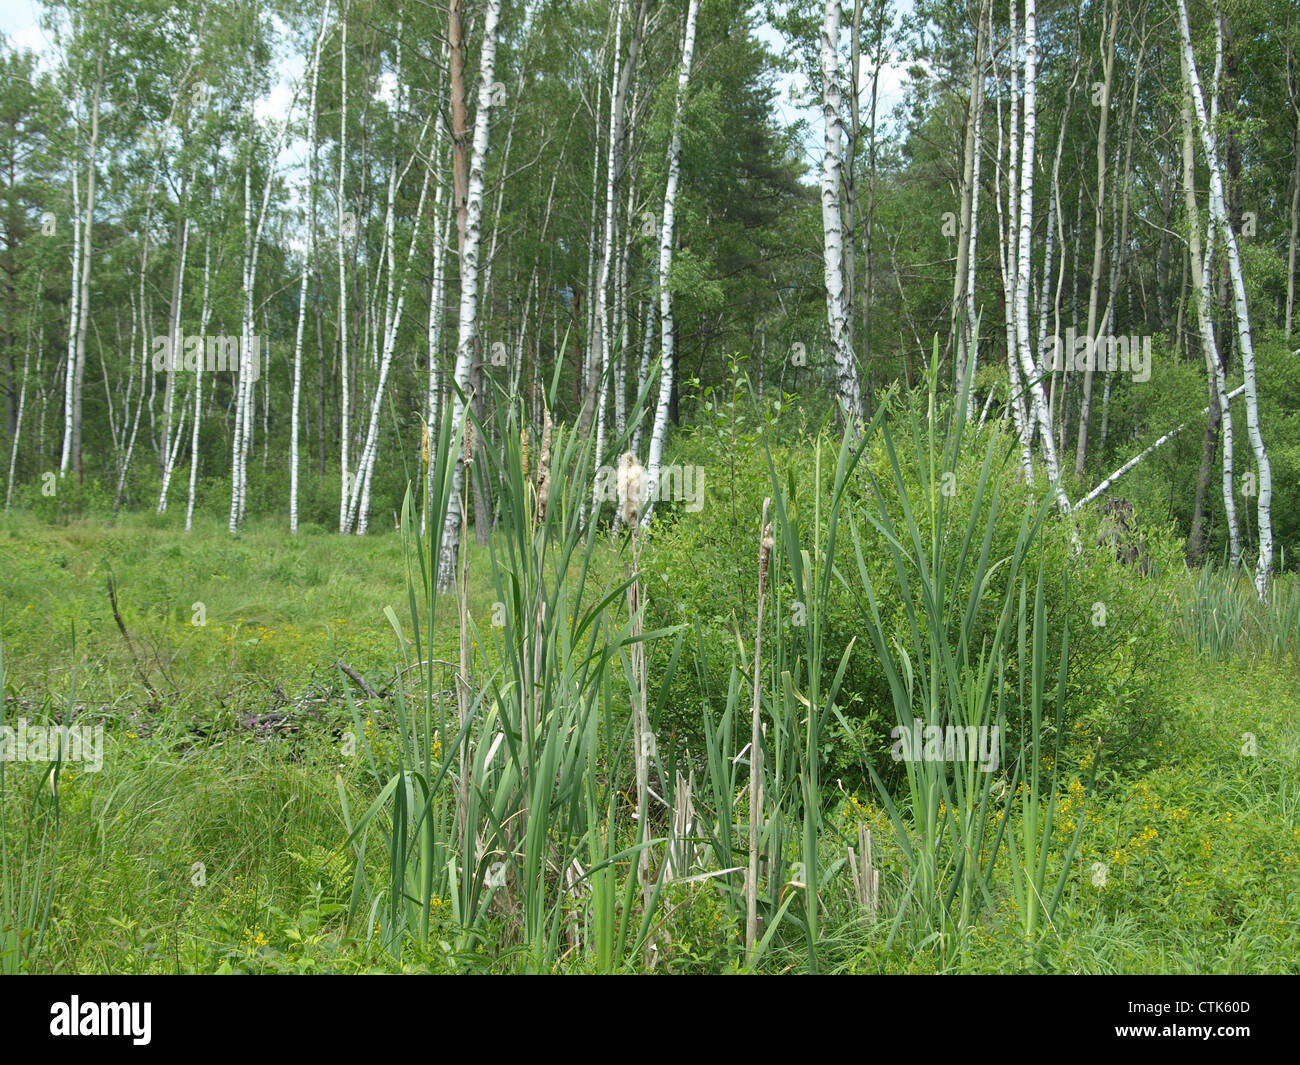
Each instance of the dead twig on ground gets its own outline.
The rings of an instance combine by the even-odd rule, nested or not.
[[[107,588],[113,614],[119,629],[124,638],[136,669],[146,689],[149,693],[153,701],[153,708],[156,709],[161,706],[161,699],[159,694],[153,686],[141,664],[140,660],[120,612],[116,594],[114,577],[110,568],[107,577]]]

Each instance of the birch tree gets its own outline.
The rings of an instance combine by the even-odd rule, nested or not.
[[[676,200],[680,178],[682,147],[682,118],[693,59],[699,0],[689,0],[676,91],[668,159],[668,171],[658,243],[658,272],[661,357],[659,390],[649,448],[648,473],[652,499],[646,504],[642,525],[650,524],[660,475],[674,376],[675,339],[671,274],[675,235]]]
[[[503,0],[487,0],[484,12],[477,104],[471,152],[464,178],[464,201],[458,212],[460,235],[460,294],[456,364],[454,368],[455,393],[452,402],[451,438],[456,440],[464,419],[477,340],[479,252],[489,131],[495,72],[496,36]],[[450,590],[455,580],[455,562],[459,545],[464,487],[464,464],[461,460],[462,446],[453,457],[455,469],[448,504],[438,578],[440,589]],[[457,128],[457,111],[464,115],[463,44],[459,19],[459,0],[450,0],[449,13],[454,15],[448,37],[452,55],[453,144],[455,151],[464,126]]]
[[[853,438],[858,434],[863,418],[861,388],[851,340],[845,294],[843,223],[841,200],[843,178],[842,163],[843,120],[841,112],[840,61],[838,44],[841,16],[840,0],[826,0],[820,43],[824,132],[824,145],[821,183],[824,271],[827,294],[826,305],[830,344],[836,372],[836,390],[847,431]]]
[[[982,0],[977,13],[974,53],[971,63],[969,98],[965,125],[959,230],[951,318],[951,332],[956,352],[956,385],[960,391],[967,376],[967,364],[973,318],[970,308],[974,302],[973,258],[975,249],[975,229],[977,218],[981,116],[983,99],[983,59],[982,54],[984,21],[992,0]],[[967,396],[968,405],[973,402],[973,396]]]
[[[339,533],[346,533],[349,492],[350,452],[350,400],[348,350],[348,332],[345,245],[351,228],[355,233],[355,215],[346,211],[345,186],[347,143],[347,115],[348,85],[347,0],[341,0],[339,17],[341,36],[340,67],[340,100],[339,166],[336,187],[336,250],[338,281],[338,318],[337,329],[340,364],[340,490]]]
[[[1271,468],[1260,429],[1254,350],[1238,243],[1229,219],[1225,202],[1223,177],[1212,127],[1208,118],[1195,61],[1185,0],[1178,0],[1179,27],[1185,67],[1184,90],[1193,106],[1209,171],[1211,212],[1227,254],[1227,263],[1234,300],[1234,314],[1242,366],[1248,437],[1255,460],[1258,483],[1253,486],[1257,495],[1257,515],[1259,534],[1259,553],[1255,577],[1256,591],[1262,601],[1267,599],[1272,565],[1273,541],[1271,518],[1272,481]],[[1218,8],[1215,4],[1216,34],[1221,33]]]
[[[1086,337],[1089,345],[1084,373],[1075,460],[1075,474],[1082,475],[1086,464],[1095,357],[1097,353],[1095,344],[1104,251],[1104,210],[1106,187],[1106,149],[1113,78],[1118,17],[1118,0],[1112,0],[1105,36],[1103,58],[1103,74],[1096,156],[1097,189],[1095,203],[1093,251]]]
[[[72,348],[68,368],[64,446],[60,466],[60,477],[66,476],[74,462],[80,478],[82,471],[82,417],[86,346],[90,309],[90,288],[99,132],[100,107],[104,81],[104,55],[102,46],[96,57],[96,71],[90,111],[90,131],[86,154],[86,202],[79,244],[74,253],[80,252],[80,269],[74,274],[73,299],[77,305],[75,328],[75,344]],[[74,202],[76,189],[74,176]]]
[[[1028,400],[1037,426],[1048,477],[1060,509],[1067,514],[1071,506],[1062,486],[1048,403],[1040,369],[1035,361],[1030,344],[1030,322],[1029,299],[1035,160],[1037,64],[1038,54],[1035,0],[1025,0],[1024,130],[1020,171],[1019,236],[1017,241],[1016,322],[1016,347],[1021,369],[1028,387]]]
[[[1222,446],[1222,486],[1225,517],[1229,532],[1230,564],[1235,569],[1240,565],[1242,552],[1236,512],[1233,480],[1234,444],[1231,407],[1227,399],[1226,376],[1218,350],[1212,314],[1211,265],[1215,236],[1214,219],[1210,218],[1204,259],[1202,253],[1195,185],[1193,120],[1188,96],[1184,93],[1181,108],[1183,131],[1183,172],[1188,231],[1188,247],[1199,334],[1207,370],[1207,381],[1211,403],[1207,428],[1218,433]],[[1189,541],[1198,555],[1203,535],[1196,521]],[[1180,60],[1186,77],[1186,55],[1180,55]],[[1198,479],[1198,493],[1203,491],[1204,475]],[[1197,518],[1203,520],[1198,506]]]
[[[203,386],[204,372],[196,373],[195,394],[195,414],[192,432],[190,462],[189,490],[185,528],[187,532],[191,531],[195,502],[199,453],[200,431],[203,407]],[[211,248],[211,234],[207,233],[205,237],[204,272],[199,335],[204,336],[207,330],[210,312]]]
[[[325,0],[313,53],[310,72],[311,84],[308,109],[307,188],[306,234],[299,290],[299,303],[294,348],[290,440],[290,532],[296,534],[299,520],[298,505],[300,456],[299,452],[300,440],[302,373],[302,352],[308,279],[313,264],[315,248],[315,211],[317,95],[321,53],[330,15],[330,0]]]

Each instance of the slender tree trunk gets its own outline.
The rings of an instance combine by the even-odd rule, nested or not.
[[[476,356],[479,266],[478,262],[490,118],[494,80],[497,29],[502,5],[501,0],[486,0],[481,51],[478,96],[471,155],[465,180],[464,212],[458,212],[462,237],[460,248],[460,298],[457,352],[454,379],[457,389],[452,402],[453,409],[451,429],[453,439],[464,421],[471,374]],[[443,549],[439,564],[439,587],[450,590],[455,578],[455,562],[459,545],[464,486],[464,465],[457,450],[443,541]],[[453,136],[453,160],[463,159],[463,136],[456,115],[464,115],[463,57],[456,59],[462,47],[458,0],[450,0],[455,21],[449,36],[452,61]],[[457,164],[457,186],[461,181]]]
[[[660,474],[674,381],[674,331],[671,271],[675,237],[676,198],[680,179],[682,145],[681,130],[683,112],[693,58],[699,0],[690,0],[687,13],[681,60],[677,81],[674,116],[670,140],[667,180],[659,238],[658,277],[659,282],[661,361],[659,391],[649,449],[648,473],[652,493],[641,524],[648,525],[652,516]]]
[[[339,533],[347,533],[347,512],[349,492],[350,454],[350,406],[351,402],[348,342],[345,243],[348,236],[348,219],[357,217],[345,211],[345,181],[347,146],[348,51],[347,40],[347,0],[341,0],[339,17],[341,32],[341,84],[339,167],[336,189],[337,213],[337,236],[336,243],[338,278],[338,334],[341,394],[339,408],[340,436],[340,490]]]
[[[1019,200],[1015,193],[1017,186],[1018,162],[1016,148],[1019,136],[1016,91],[1018,80],[1016,63],[1017,21],[1016,5],[1013,0],[1008,8],[1011,28],[1012,53],[1009,59],[1010,80],[1008,174],[1008,196],[1007,213],[1013,217],[1005,218],[1002,202],[1002,169],[1003,143],[1000,82],[994,64],[994,82],[998,89],[997,98],[997,172],[995,180],[995,206],[998,214],[999,262],[1002,283],[1006,354],[1008,369],[1008,404],[1020,442],[1022,472],[1027,484],[1033,484],[1032,432],[1033,425],[1025,406],[1020,365],[1016,352],[1015,317],[1016,262],[1015,247],[1018,236],[1018,226],[1015,216],[1019,208]]]
[[[14,487],[16,463],[21,435],[25,406],[32,341],[31,332],[31,314],[29,313],[27,322],[22,375],[19,394],[16,407],[4,511],[9,512]],[[43,273],[38,272],[36,291],[43,291]]]
[[[187,532],[191,530],[195,503],[203,393],[202,384],[205,374],[202,364],[196,375],[195,400],[195,417],[192,431],[189,491],[185,528]],[[210,231],[205,237],[204,276],[199,335],[205,336],[210,315],[211,237]]]
[[[65,476],[70,466],[72,450],[72,431],[74,410],[73,397],[76,362],[76,343],[78,317],[80,301],[80,284],[82,219],[78,178],[78,167],[72,169],[73,223],[72,281],[69,303],[69,321],[65,379],[65,420],[60,469],[60,477]]]
[[[1296,118],[1296,127],[1294,140],[1295,168],[1293,178],[1293,188],[1290,212],[1290,228],[1288,246],[1287,290],[1284,333],[1288,341],[1292,333],[1295,301],[1295,276],[1297,252],[1297,246],[1300,241],[1300,108],[1295,108]]]
[[[311,84],[308,115],[308,186],[307,235],[300,281],[299,304],[294,353],[291,413],[290,470],[290,530],[294,535],[298,531],[299,515],[299,486],[303,335],[305,326],[307,285],[315,253],[316,141],[317,99],[320,59],[329,19],[330,0],[325,0],[311,66]]]
[[[1103,261],[1104,235],[1104,210],[1106,186],[1106,150],[1118,16],[1118,1],[1112,0],[1103,59],[1103,76],[1096,158],[1097,184],[1094,226],[1094,247],[1088,309],[1087,334],[1088,347],[1083,380],[1075,461],[1075,474],[1082,476],[1086,464],[1093,381],[1093,370],[1096,354],[1095,346],[1099,298]]]
[[[1227,260],[1233,292],[1238,345],[1242,362],[1247,421],[1247,432],[1256,464],[1258,482],[1254,487],[1257,494],[1257,515],[1259,534],[1259,553],[1255,577],[1256,589],[1261,600],[1267,600],[1272,565],[1273,543],[1271,520],[1271,467],[1260,428],[1253,344],[1243,275],[1238,244],[1227,213],[1222,175],[1212,127],[1208,119],[1196,67],[1185,0],[1178,0],[1179,23],[1186,68],[1185,90],[1191,98],[1209,170],[1211,211],[1227,251]],[[1221,22],[1216,16],[1216,32],[1221,33]]]
[[[824,145],[821,190],[823,233],[824,272],[827,292],[827,318],[830,342],[836,373],[836,390],[847,432],[855,439],[860,430],[863,414],[860,382],[851,340],[846,302],[841,197],[843,176],[841,155],[843,130],[838,41],[841,15],[839,0],[826,0],[821,35],[821,70],[823,90]]]
[[[1029,289],[1030,285],[1036,127],[1036,95],[1038,50],[1035,0],[1025,0],[1025,23],[1024,134],[1020,176],[1020,193],[1017,283],[1016,338],[1019,359],[1028,385],[1031,408],[1039,430],[1039,436],[1049,480],[1055,493],[1058,506],[1065,513],[1069,513],[1070,503],[1061,484],[1060,471],[1053,435],[1050,411],[1040,369],[1035,361],[1030,342]]]
[[[71,430],[70,459],[75,465],[79,481],[84,477],[82,458],[82,412],[87,330],[89,319],[91,263],[93,243],[92,236],[95,204],[96,174],[100,103],[103,83],[103,54],[101,50],[96,62],[96,79],[91,112],[91,132],[87,155],[87,193],[85,215],[81,244],[82,263],[79,281],[75,363],[71,400]],[[66,472],[66,460],[61,472]]]
[[[179,363],[182,312],[184,289],[184,275],[188,245],[188,173],[183,179],[179,210],[180,216],[177,226],[175,244],[175,257],[168,323],[169,353],[165,371],[164,408],[161,445],[159,450],[160,470],[163,478],[167,479],[168,472],[166,460],[170,451],[176,384],[176,369]]]
[[[969,103],[966,114],[959,230],[950,327],[950,343],[955,345],[956,388],[960,393],[967,376],[968,352],[973,319],[968,321],[974,285],[972,257],[974,249],[973,229],[978,197],[978,167],[980,116],[982,109],[983,70],[982,47],[986,8],[991,6],[991,0],[982,0],[977,16],[975,43],[970,73]],[[967,395],[968,410],[973,400],[973,395]]]
[[[188,219],[183,217],[178,229],[177,263],[175,267],[171,306],[169,316],[169,358],[167,363],[162,440],[160,455],[162,462],[162,479],[156,511],[160,515],[166,511],[168,492],[178,448],[173,446],[173,435],[178,441],[183,434],[181,425],[173,429],[176,383],[176,369],[180,366],[183,341],[182,329],[185,267],[187,258],[189,228]],[[186,209],[188,197],[182,194],[182,211]]]

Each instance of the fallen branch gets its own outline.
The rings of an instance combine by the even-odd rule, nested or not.
[[[1093,489],[1090,493],[1074,504],[1073,509],[1077,509],[1101,496],[1117,481],[1133,469],[1146,456],[1179,434],[1187,426],[1186,421],[1160,438],[1109,476]],[[1227,398],[1231,400],[1246,391],[1244,384],[1228,394]],[[1211,408],[1207,406],[1201,413],[1208,415]]]
[[[336,664],[340,669],[344,673],[357,684],[368,698],[374,699],[383,698],[381,694],[373,689],[363,677],[351,667],[341,660],[337,660]]]
[[[154,708],[161,706],[160,696],[151,683],[142,666],[120,612],[116,595],[114,578],[110,568],[107,577],[107,587],[113,614],[119,629],[127,645],[136,669],[146,689],[152,698]]]

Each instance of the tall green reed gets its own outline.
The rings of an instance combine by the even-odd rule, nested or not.
[[[991,430],[977,475],[957,475],[968,440],[967,404],[962,400],[941,406],[937,395],[937,342],[924,404],[914,395],[908,396],[899,437],[887,423],[881,436],[889,467],[884,479],[868,474],[874,502],[863,511],[892,563],[892,580],[877,586],[855,514],[849,516],[859,580],[851,589],[862,598],[868,636],[885,673],[895,713],[895,757],[901,757],[904,785],[898,802],[872,766],[870,772],[908,866],[906,891],[896,910],[889,934],[891,942],[909,916],[913,945],[959,946],[981,910],[993,903],[995,865],[1022,775],[1030,792],[1010,838],[1018,905],[1027,933],[1035,932],[1040,913],[1054,911],[1060,889],[1043,898],[1054,813],[1053,799],[1040,815],[1044,733],[1052,726],[1042,712],[1049,695],[1044,665],[1047,618],[1043,605],[1041,568],[1032,616],[1025,612],[1024,587],[1033,546],[1055,501],[1049,491],[1023,511],[1012,552],[998,559],[992,554],[998,520],[1005,508],[1000,486],[1016,445]],[[1006,765],[1006,662],[1015,662],[1019,684],[1021,751],[1001,776],[994,770]],[[936,759],[906,740],[921,735],[951,737],[960,741]],[[996,766],[972,757],[971,740],[990,745],[997,736]],[[902,605],[901,632],[882,617],[882,601]],[[1061,684],[1054,696],[1058,719],[1065,693],[1063,648]],[[1033,641],[1026,643],[1026,624],[1032,627]]]
[[[407,941],[429,942],[435,907],[447,903],[453,954],[513,953],[526,970],[547,970],[566,952],[580,951],[605,972],[632,965],[648,947],[663,865],[649,875],[640,854],[664,843],[621,797],[622,780],[632,763],[629,706],[644,689],[632,665],[637,647],[674,630],[643,631],[641,610],[622,610],[637,577],[608,575],[608,542],[595,519],[583,521],[596,461],[593,437],[545,422],[541,442],[526,440],[518,405],[501,395],[495,405],[494,446],[478,450],[481,476],[500,485],[498,526],[489,541],[489,576],[495,597],[493,626],[482,632],[468,612],[469,543],[462,530],[454,615],[437,588],[437,567],[459,441],[445,421],[430,452],[421,534],[411,490],[403,503],[402,529],[408,562],[409,639],[392,609],[386,612],[397,637],[405,674],[419,672],[419,700],[410,706],[402,683],[394,685],[396,756],[384,765],[363,742],[379,794],[356,820],[343,806],[357,860],[352,916],[368,901],[368,922],[383,914],[381,932],[388,948],[398,953]],[[439,667],[431,651],[434,632],[456,624],[460,652],[453,699],[439,689]],[[365,837],[373,827],[385,837],[387,882],[371,886],[365,873]],[[660,711],[670,680],[670,674],[657,679]],[[359,710],[349,701],[358,733],[364,737]],[[471,417],[469,433],[486,433],[487,427]]]
[[[7,975],[38,970],[54,898],[59,862],[60,811],[59,782],[62,766],[62,748],[60,744],[53,760],[40,764],[39,771],[30,774],[9,766],[10,751],[0,761],[0,973]],[[7,687],[3,651],[0,647],[0,728],[9,728]],[[71,721],[75,703],[75,670],[65,709],[64,723]],[[24,781],[29,785],[25,794],[19,789]]]
[[[1300,664],[1300,579],[1293,574],[1279,573],[1272,582],[1269,599],[1261,601],[1247,575],[1207,563],[1193,575],[1190,585],[1181,586],[1181,600],[1177,604],[1179,624],[1183,636],[1197,652],[1213,661],[1223,661],[1236,656],[1267,658],[1280,665],[1289,658]]]

